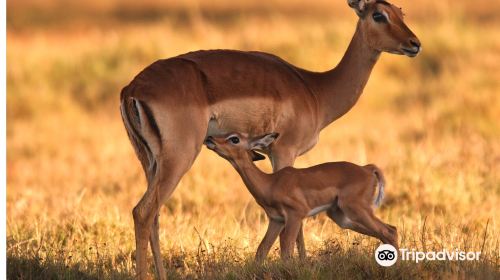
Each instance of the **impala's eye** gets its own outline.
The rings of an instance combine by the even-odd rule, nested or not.
[[[238,137],[234,136],[232,137],[230,137],[229,140],[232,144],[237,144],[241,141],[240,140]]]
[[[388,22],[387,21],[387,19],[385,15],[379,12],[374,12],[372,16],[375,22],[382,23]]]

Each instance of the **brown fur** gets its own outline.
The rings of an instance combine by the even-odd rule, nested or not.
[[[370,74],[382,51],[402,54],[418,40],[404,23],[399,8],[366,0],[348,1],[359,15],[359,3],[363,2],[363,10],[352,40],[341,62],[334,69],[324,72],[312,72],[296,67],[273,55],[260,52],[249,52],[226,50],[198,51],[155,62],[137,75],[121,94],[122,112],[127,130],[143,164],[148,180],[148,189],[133,211],[136,234],[136,249],[137,276],[141,279],[147,277],[147,242],[150,235],[158,275],[161,280],[166,278],[159,251],[157,216],[161,205],[173,192],[178,182],[195,160],[206,136],[223,134],[235,131],[251,136],[261,135],[271,131],[279,132],[283,137],[263,152],[269,155],[275,171],[293,165],[296,157],[308,151],[317,143],[320,131],[352,108],[363,91]],[[389,24],[375,23],[370,16],[376,10],[383,10],[392,18]],[[134,112],[128,104],[135,104],[147,109],[146,118],[140,119],[130,115]],[[147,147],[158,146],[158,151],[144,156],[140,153],[148,153]],[[299,245],[304,250],[302,240]]]
[[[251,139],[234,133],[226,137],[209,137],[206,141],[207,146],[221,156],[231,162],[242,178],[249,191],[264,210],[269,218],[268,232],[259,246],[256,257],[259,262],[268,255],[268,251],[280,233],[281,254],[282,258],[290,258],[293,252],[293,241],[297,239],[303,219],[307,217],[314,208],[328,206],[322,211],[327,211],[328,216],[340,226],[360,233],[378,238],[383,242],[398,247],[397,240],[397,231],[395,227],[384,223],[375,217],[371,206],[377,185],[384,185],[382,171],[374,165],[359,166],[348,162],[332,162],[301,169],[286,167],[272,174],[267,174],[261,171],[253,164],[250,151],[256,147],[260,149],[259,142],[266,141],[264,145],[268,145],[277,137],[271,134],[261,138]],[[235,137],[240,140],[236,144],[230,141]],[[379,192],[383,191],[380,186]]]

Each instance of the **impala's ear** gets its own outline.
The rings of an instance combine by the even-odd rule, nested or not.
[[[266,148],[278,138],[279,134],[280,133],[271,133],[265,135],[261,137],[256,138],[249,143],[249,149],[252,150],[266,150]]]
[[[356,13],[360,18],[364,17],[367,5],[376,1],[374,0],[347,0],[348,5],[353,9],[354,9]]]
[[[264,160],[266,157],[252,150],[250,152],[252,157],[252,161],[257,161]]]

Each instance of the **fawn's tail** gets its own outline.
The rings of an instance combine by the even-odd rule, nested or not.
[[[374,201],[374,206],[379,207],[380,206],[384,196],[384,192],[385,184],[386,184],[384,176],[381,170],[376,166],[372,164],[371,164],[364,166],[370,169],[371,169],[377,180],[378,189],[378,193]]]

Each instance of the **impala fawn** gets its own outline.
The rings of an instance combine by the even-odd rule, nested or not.
[[[263,157],[254,150],[266,150],[269,146],[278,136],[277,132],[251,139],[236,133],[232,133],[228,136],[222,137],[207,137],[205,141],[206,146],[231,163],[240,175],[248,189],[259,205],[263,207],[269,219],[268,229],[256,253],[256,260],[261,261],[266,257],[274,241],[280,236],[281,257],[286,260],[293,255],[293,245],[301,229],[302,219],[326,211],[327,215],[342,228],[351,230],[380,239],[383,243],[387,243],[397,247],[397,229],[393,226],[384,223],[375,216],[371,206],[373,202],[377,207],[382,200],[385,181],[380,169],[373,165],[360,166],[347,162],[330,162],[303,169],[287,167],[272,174],[264,173],[254,165],[253,161]],[[374,201],[374,196],[378,184],[378,193]]]

